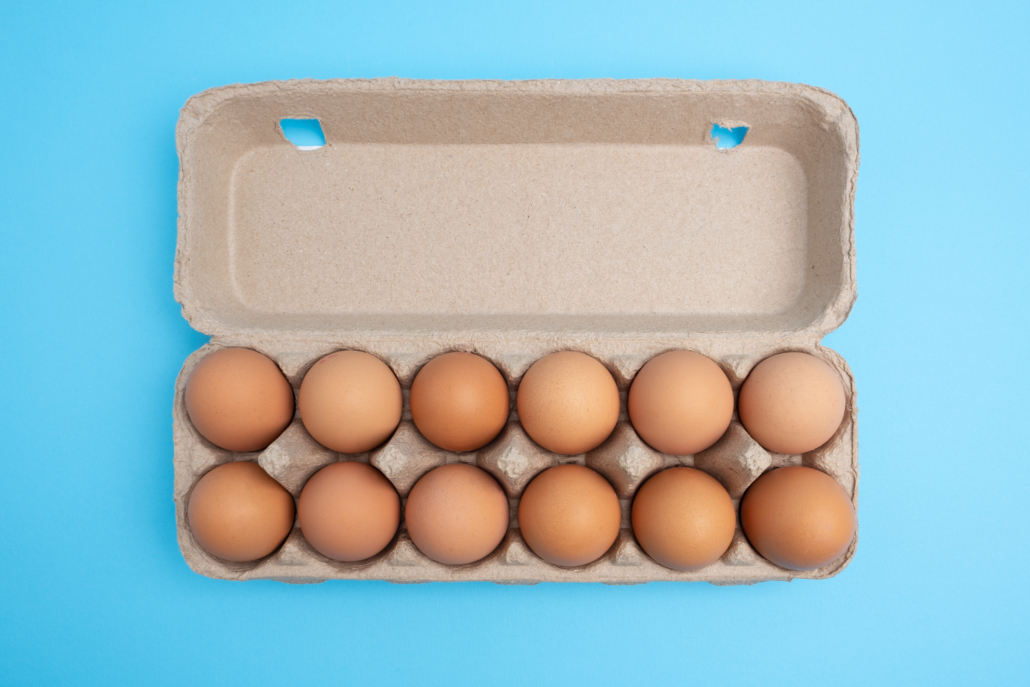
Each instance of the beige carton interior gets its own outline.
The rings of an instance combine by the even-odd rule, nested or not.
[[[724,584],[833,575],[847,564],[855,548],[823,570],[790,572],[760,559],[740,533],[722,561],[697,573],[678,573],[655,564],[637,546],[627,525],[610,553],[584,568],[561,569],[537,559],[520,540],[515,514],[521,489],[539,470],[565,461],[591,465],[613,482],[627,512],[637,486],[660,468],[692,464],[720,478],[735,500],[762,471],[784,464],[809,464],[833,474],[857,502],[858,460],[854,382],[843,360],[818,341],[845,320],[854,300],[853,204],[858,164],[858,126],[843,100],[818,88],[784,83],[674,81],[434,82],[389,79],[366,81],[300,81],[228,86],[192,97],[179,117],[179,233],[175,293],[190,324],[214,339],[187,360],[177,384],[174,416],[176,492],[180,544],[189,565],[202,574],[227,579],[268,578],[298,582],[337,578],[399,581],[488,580],[499,582],[702,580]],[[586,456],[562,457],[538,448],[520,428],[515,411],[503,435],[479,452],[457,455],[435,449],[417,434],[407,413],[393,439],[369,454],[341,457],[314,443],[298,420],[261,454],[233,454],[214,447],[194,431],[183,409],[182,390],[192,366],[215,347],[253,347],[277,360],[296,389],[309,365],[330,351],[358,347],[386,360],[407,390],[420,365],[446,350],[475,351],[495,362],[514,391],[531,362],[555,350],[574,349],[594,355],[611,370],[624,395],[636,371],[657,352],[684,347],[710,356],[724,367],[736,391],[753,364],[779,350],[804,350],[825,358],[840,371],[849,395],[846,420],[830,444],[802,457],[767,454],[735,421],[721,443],[696,457],[656,453],[636,437],[625,416],[608,442]],[[420,474],[444,462],[474,462],[497,476],[512,500],[513,528],[497,551],[479,564],[445,567],[423,557],[401,531],[384,554],[361,564],[335,563],[312,551],[297,528],[278,553],[252,564],[231,564],[211,557],[195,544],[185,522],[185,503],[195,481],[214,465],[233,460],[256,460],[296,496],[314,470],[340,459],[370,461],[392,480],[403,498]],[[285,138],[279,123],[282,118],[317,118],[327,145],[301,151]],[[741,146],[719,150],[711,136],[712,124],[750,128]]]

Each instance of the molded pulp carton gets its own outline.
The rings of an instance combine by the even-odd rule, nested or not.
[[[192,569],[213,578],[314,582],[329,579],[373,579],[400,582],[487,580],[496,582],[585,581],[619,583],[682,579],[727,584],[833,576],[849,563],[856,547],[827,567],[799,574],[762,560],[739,531],[720,562],[696,572],[677,572],[654,563],[635,543],[627,516],[634,492],[649,476],[670,465],[696,466],[721,480],[736,504],[750,483],[770,467],[805,463],[831,474],[858,503],[857,411],[854,380],[844,360],[819,342],[846,319],[856,295],[853,208],[859,159],[857,122],[847,105],[832,93],[804,85],[755,81],[604,80],[513,82],[379,80],[273,82],[211,89],[188,100],[176,129],[180,168],[175,294],[188,321],[212,341],[187,359],[177,381],[174,405],[175,497],[180,548]],[[420,476],[439,464],[458,461],[477,464],[498,478],[511,500],[511,529],[495,553],[474,564],[450,568],[423,557],[402,530],[382,554],[360,564],[330,561],[313,550],[296,527],[279,551],[254,563],[228,563],[198,547],[185,522],[186,503],[196,481],[213,466],[233,460],[255,460],[295,496],[318,468],[340,459],[370,462],[391,479],[403,499]],[[654,451],[636,436],[625,413],[625,393],[638,369],[653,356],[671,349],[690,349],[711,357],[724,368],[736,393],[752,367],[771,353],[806,350],[828,362],[841,374],[848,400],[844,422],[830,443],[805,455],[772,455],[749,438],[736,417],[718,444],[695,456],[670,456]],[[211,445],[192,428],[184,408],[183,385],[198,360],[227,345],[254,348],[278,362],[296,391],[308,367],[328,352],[354,348],[379,356],[394,370],[405,392],[404,416],[393,438],[368,454],[338,455],[311,440],[298,417],[266,451],[238,455]],[[528,366],[550,352],[569,349],[595,356],[613,373],[623,395],[623,413],[613,435],[595,451],[570,458],[538,447],[520,427],[514,407],[507,427],[495,441],[475,453],[457,454],[437,449],[417,434],[405,398],[419,366],[447,350],[475,351],[498,366],[514,394]],[[518,498],[532,476],[552,465],[570,462],[591,466],[611,481],[624,505],[623,531],[610,551],[594,564],[568,569],[546,564],[528,549],[517,530]],[[286,139],[279,124],[283,118],[317,118],[327,142],[316,150],[299,149]],[[711,134],[713,125],[750,127],[742,144],[719,150]]]

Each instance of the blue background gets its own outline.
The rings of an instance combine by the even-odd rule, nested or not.
[[[251,0],[232,3],[5,3],[0,10],[0,476],[0,681],[4,684],[267,684],[285,681],[386,684],[645,684],[649,683],[1026,684],[1030,658],[1026,483],[1028,252],[1030,14],[1025,3],[773,3],[520,2],[505,6],[482,2],[270,3]],[[856,215],[860,298],[848,322],[825,341],[848,359],[858,381],[861,416],[861,544],[853,564],[835,580],[727,588],[682,583],[625,588],[570,584],[512,588],[482,584],[396,586],[383,583],[330,583],[306,587],[210,581],[189,571],[177,549],[172,498],[171,402],[175,377],[185,357],[206,340],[184,321],[172,296],[177,167],[173,132],[179,109],[191,94],[223,84],[300,77],[391,76],[426,78],[557,78],[620,77],[753,78],[804,82],[830,89],[849,101],[861,125],[862,159]]]

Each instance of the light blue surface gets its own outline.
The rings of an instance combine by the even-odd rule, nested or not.
[[[729,149],[734,148],[743,142],[749,129],[745,126],[727,128],[713,123],[710,134],[718,149]]]
[[[0,11],[0,476],[0,684],[26,684],[654,684],[1027,684],[1030,654],[1027,474],[1030,136],[1030,14],[1025,3],[666,3],[454,3],[285,4],[254,2],[5,4]],[[861,437],[861,543],[853,564],[834,580],[731,588],[684,584],[654,584],[629,588],[566,584],[511,588],[482,584],[399,586],[332,582],[309,587],[211,581],[189,571],[177,549],[172,499],[170,398],[183,359],[205,341],[181,317],[171,292],[176,223],[175,121],[187,97],[212,86],[269,79],[391,76],[426,78],[650,77],[749,78],[805,82],[830,89],[849,101],[862,127],[862,162],[856,211],[860,298],[848,322],[825,341],[848,359],[858,381]]]
[[[285,118],[280,120],[280,127],[285,137],[298,148],[307,149],[319,148],[325,145],[325,136],[318,119],[297,119]]]

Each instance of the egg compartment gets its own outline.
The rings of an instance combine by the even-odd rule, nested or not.
[[[764,470],[802,463],[832,474],[857,504],[858,464],[854,381],[842,358],[818,342],[845,320],[855,299],[854,198],[858,164],[858,126],[844,101],[815,87],[771,82],[625,81],[448,82],[383,79],[275,82],[214,88],[189,99],[176,129],[180,166],[175,293],[190,324],[213,340],[188,358],[177,381],[173,415],[176,514],[180,548],[192,570],[218,579],[271,579],[297,583],[347,578],[413,582],[479,580],[516,584],[556,581],[631,583],[664,580],[735,584],[833,576],[850,561],[856,547],[825,568],[801,573],[780,568],[759,557],[739,531],[721,561],[689,574],[664,568],[642,553],[630,530],[629,509],[637,487],[665,466],[692,465],[718,478],[737,506],[744,491]],[[233,460],[255,460],[296,498],[311,473],[336,460],[365,460],[384,472],[404,499],[418,478],[439,464],[460,461],[477,464],[497,478],[510,498],[511,527],[498,549],[478,563],[453,567],[432,562],[414,547],[403,528],[378,556],[360,563],[332,562],[311,549],[296,526],[278,551],[259,561],[237,565],[210,556],[194,542],[184,516],[190,490],[208,469]],[[747,373],[763,358],[788,349],[813,353],[839,370],[847,392],[846,420],[828,444],[803,456],[770,455],[745,433],[736,416],[718,444],[694,456],[667,456],[642,443],[628,422],[625,395],[635,373],[652,357],[668,350],[691,350],[709,356],[725,369],[736,395]],[[253,348],[275,360],[296,390],[311,364],[341,348],[367,351],[388,363],[405,391],[402,423],[388,442],[367,454],[339,455],[313,442],[298,418],[261,453],[236,454],[214,447],[195,432],[185,412],[182,389],[200,358],[226,345]],[[503,434],[477,452],[458,454],[434,448],[413,428],[407,398],[414,375],[432,357],[453,350],[475,352],[492,361],[504,375],[512,397],[529,365],[553,351],[577,350],[597,358],[611,371],[620,390],[621,417],[610,439],[588,454],[566,457],[542,450],[521,429],[514,406]],[[578,462],[601,472],[617,491],[623,511],[622,531],[610,551],[590,565],[567,569],[544,563],[524,544],[517,526],[518,498],[532,477],[553,464]],[[279,121],[286,118],[317,119],[327,142],[315,150],[287,141]],[[713,135],[718,126],[748,129],[743,143],[725,150]]]
[[[804,350],[828,362],[842,376],[847,396],[845,419],[832,440],[809,454],[789,456],[769,453],[749,437],[735,414],[728,430],[716,445],[693,456],[672,456],[655,451],[640,439],[627,419],[626,391],[638,369],[665,348],[641,355],[596,356],[614,375],[620,390],[620,418],[610,438],[586,455],[566,456],[547,451],[531,440],[519,424],[513,399],[522,375],[538,357],[500,353],[471,347],[450,347],[427,353],[424,359],[393,362],[391,354],[345,342],[325,345],[311,355],[282,350],[274,344],[227,340],[209,344],[190,357],[179,376],[176,398],[176,499],[180,544],[189,565],[200,574],[223,579],[272,579],[287,582],[315,582],[331,579],[368,579],[405,582],[481,580],[512,584],[529,584],[545,581],[574,581],[630,584],[660,580],[708,581],[717,584],[748,584],[764,580],[816,579],[832,576],[845,567],[853,555],[857,538],[845,555],[824,568],[803,572],[781,569],[757,555],[738,527],[730,548],[717,563],[695,572],[678,572],[653,562],[637,545],[630,524],[630,508],[637,489],[654,473],[673,466],[696,467],[717,478],[728,491],[736,510],[747,487],[765,471],[787,465],[806,465],[827,472],[843,486],[857,507],[857,477],[854,384],[846,364],[834,351],[820,347]],[[410,542],[403,525],[384,551],[363,562],[347,563],[330,560],[311,548],[297,525],[280,549],[266,558],[248,563],[229,563],[206,553],[194,540],[186,522],[186,507],[193,485],[212,467],[235,459],[255,461],[297,499],[309,477],[328,464],[341,460],[363,461],[379,469],[397,489],[404,507],[408,493],[421,476],[442,464],[460,462],[478,465],[496,478],[507,494],[511,508],[509,531],[497,549],[481,561],[463,566],[445,566],[427,558]],[[206,355],[223,346],[250,346],[278,362],[297,393],[305,371],[324,354],[343,348],[359,348],[380,356],[398,375],[405,397],[401,424],[384,445],[364,454],[338,454],[320,445],[306,431],[298,416],[264,452],[237,454],[213,446],[193,429],[185,412],[184,389],[191,369]],[[518,529],[518,499],[533,477],[551,466],[569,463],[583,464],[602,474],[614,486],[622,511],[621,532],[613,547],[597,561],[573,569],[546,564],[527,547]],[[458,454],[434,447],[420,435],[411,420],[407,393],[418,369],[431,358],[451,350],[464,350],[486,356],[502,371],[511,392],[511,412],[508,423],[496,439],[478,451]],[[735,396],[751,368],[767,356],[793,348],[771,350],[758,355],[713,357],[728,375]],[[540,350],[538,358],[544,355],[560,348]]]

